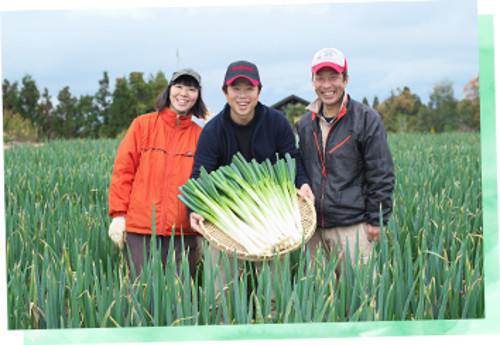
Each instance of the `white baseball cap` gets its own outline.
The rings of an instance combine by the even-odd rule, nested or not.
[[[339,73],[341,73],[345,70],[347,70],[347,64],[346,59],[343,53],[337,49],[333,48],[324,48],[317,52],[314,56],[312,60],[312,69],[313,73],[317,73],[318,70],[324,67],[328,67],[332,68]]]

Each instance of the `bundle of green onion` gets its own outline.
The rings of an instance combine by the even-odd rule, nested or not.
[[[189,180],[178,189],[183,193],[177,197],[189,208],[211,222],[229,237],[244,247],[249,254],[262,255],[280,251],[302,241],[303,230],[295,185],[296,168],[295,161],[289,154],[272,164],[268,159],[259,164],[255,159],[248,163],[239,152],[234,157],[230,165],[222,166],[216,170],[209,173],[202,167],[198,178]]]

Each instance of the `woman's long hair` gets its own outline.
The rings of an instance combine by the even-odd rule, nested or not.
[[[205,104],[202,97],[202,89],[200,84],[192,77],[188,75],[183,75],[178,78],[173,82],[169,83],[167,87],[158,97],[154,106],[157,111],[159,112],[170,106],[170,91],[173,85],[180,84],[185,86],[197,88],[199,92],[198,97],[194,105],[190,110],[189,113],[196,117],[201,119],[205,119],[208,115],[208,109]]]

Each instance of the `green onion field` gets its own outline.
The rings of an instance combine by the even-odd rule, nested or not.
[[[312,263],[301,249],[274,262],[274,273],[267,264],[242,276],[228,277],[230,282],[224,296],[214,296],[214,281],[219,271],[206,260],[200,263],[194,279],[190,278],[187,263],[183,263],[179,271],[169,262],[164,268],[154,255],[142,275],[134,281],[125,264],[123,252],[116,248],[108,236],[107,196],[118,140],[77,140],[48,142],[41,146],[21,145],[4,150],[8,323],[9,329],[32,329],[229,324],[336,322],[483,318],[485,313],[480,145],[480,133],[448,133],[444,134],[389,134],[389,142],[396,169],[393,214],[367,267],[358,264],[357,253],[348,253],[345,270],[336,260],[327,261],[320,250]],[[342,269],[335,275],[337,266]]]

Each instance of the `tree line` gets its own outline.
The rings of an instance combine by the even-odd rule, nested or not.
[[[453,83],[446,79],[439,82],[435,85],[431,93],[427,104],[422,103],[419,96],[412,93],[408,87],[398,88],[396,92],[392,91],[390,97],[378,104],[376,98],[372,106],[380,113],[387,131],[392,132],[432,132],[465,131],[480,131],[479,86],[479,77],[477,76],[469,81],[463,88],[465,96],[462,100],[455,99]]]
[[[57,101],[55,105],[47,88],[40,92],[35,80],[28,74],[22,78],[21,84],[4,79],[2,84],[3,96],[3,109],[4,141],[16,140],[29,141],[48,140],[62,138],[113,138],[123,136],[133,119],[138,115],[154,111],[154,104],[158,95],[167,87],[168,82],[163,72],[159,71],[155,75],[151,75],[146,79],[143,72],[131,72],[128,77],[117,78],[114,90],[110,91],[110,82],[108,73],[104,71],[102,79],[98,81],[99,88],[95,94],[76,97],[72,95],[68,86],[64,87],[57,95]]]
[[[126,77],[116,79],[114,90],[110,91],[110,80],[107,72],[103,73],[102,79],[98,81],[98,91],[92,95],[73,96],[68,85],[57,94],[57,101],[55,105],[47,88],[40,92],[35,80],[28,74],[23,77],[20,84],[6,79],[2,82],[3,100],[3,121],[4,141],[36,141],[63,138],[109,138],[122,137],[132,121],[138,115],[153,111],[156,98],[167,86],[168,82],[163,72],[159,71],[145,79],[143,72],[132,72]],[[370,105],[366,97],[361,101],[379,112],[388,132],[427,132],[436,133],[448,131],[478,131],[480,127],[479,96],[479,76],[469,81],[464,87],[465,97],[461,100],[456,99],[452,82],[446,79],[438,83],[434,87],[427,104],[423,104],[419,96],[411,92],[409,87],[398,88],[391,91],[390,96],[380,103],[376,95]],[[305,113],[305,105],[287,105],[284,111],[293,127],[300,116]]]

